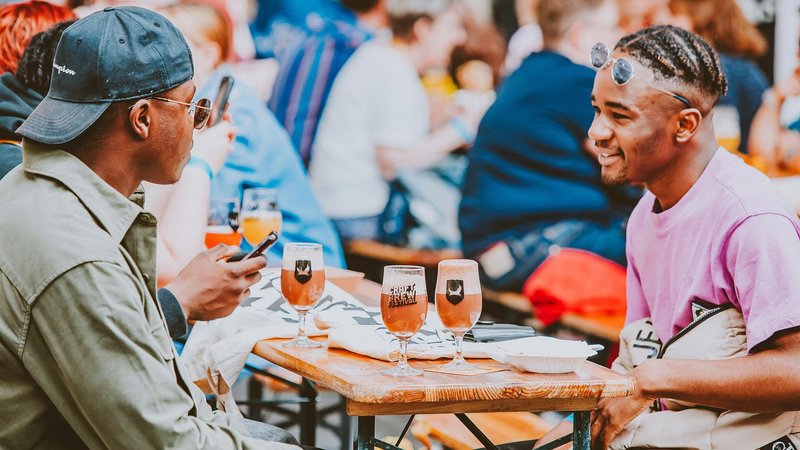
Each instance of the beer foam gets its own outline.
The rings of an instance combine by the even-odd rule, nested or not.
[[[230,234],[235,232],[229,225],[211,225],[206,227],[206,233],[223,234]]]
[[[422,275],[398,274],[394,274],[384,279],[382,285],[382,293],[389,294],[392,287],[414,285],[416,295],[427,294],[425,279]]]
[[[448,280],[462,280],[464,288],[464,294],[481,294],[481,288],[479,279],[477,262],[466,259],[452,260],[443,261],[439,263],[436,289],[435,293],[445,293]]]
[[[324,270],[324,261],[322,253],[309,250],[292,251],[291,254],[287,253],[285,246],[284,248],[284,253],[282,263],[282,269],[287,270],[295,270],[297,260],[306,260],[310,261],[311,269],[313,271]]]
[[[249,211],[243,212],[241,218],[243,219],[254,218],[263,220],[278,219],[282,219],[282,215],[280,211],[272,211],[257,210],[253,211]]]

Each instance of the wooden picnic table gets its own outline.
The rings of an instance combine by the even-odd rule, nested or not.
[[[393,363],[377,360],[340,349],[300,349],[286,348],[281,345],[282,339],[260,341],[254,348],[255,354],[318,384],[337,392],[346,398],[347,415],[358,417],[357,449],[397,448],[374,439],[374,417],[380,415],[454,413],[481,439],[480,430],[472,429],[464,413],[474,412],[529,411],[575,411],[574,449],[586,450],[590,449],[589,415],[601,398],[631,395],[634,386],[631,378],[587,361],[575,373],[561,374],[536,374],[507,370],[470,376],[456,375],[426,371],[423,376],[398,378],[383,375],[378,371],[391,367]],[[429,361],[411,360],[412,366],[423,369],[443,365],[444,360]],[[490,367],[500,367],[499,363],[491,360],[472,360],[479,365]]]

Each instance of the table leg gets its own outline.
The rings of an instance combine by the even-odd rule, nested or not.
[[[300,404],[300,442],[305,445],[314,446],[316,438],[317,414],[317,394],[315,385],[310,380],[303,378],[301,388],[301,395],[307,398],[308,401]]]
[[[355,450],[373,450],[374,448],[370,440],[374,437],[375,429],[375,416],[361,416],[357,418],[357,438],[354,446]]]
[[[574,413],[573,442],[573,450],[590,450],[591,444],[590,418],[591,413],[590,411],[578,411]]]

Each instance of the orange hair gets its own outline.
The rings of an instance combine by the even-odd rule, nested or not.
[[[13,3],[0,6],[0,73],[5,72],[15,73],[19,62],[26,47],[33,36],[50,28],[57,23],[68,20],[72,20],[77,18],[72,10],[43,1],[29,1],[22,3]]]
[[[171,4],[158,9],[164,14],[180,29],[188,40],[200,44],[207,42],[213,42],[219,46],[221,53],[221,62],[229,61],[233,54],[233,33],[231,19],[224,7],[224,2],[217,0],[194,0],[185,2]]]
[[[734,0],[671,0],[669,6],[673,14],[679,14],[687,16],[692,21],[693,31],[709,42],[714,49],[722,53],[753,58],[757,58],[764,54],[767,49],[767,42],[755,26],[745,16]]]

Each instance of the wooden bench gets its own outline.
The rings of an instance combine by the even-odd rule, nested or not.
[[[538,439],[551,429],[554,425],[547,422],[535,414],[526,412],[499,412],[495,413],[477,413],[467,414],[470,419],[493,443],[506,443]],[[431,441],[435,440],[447,448],[454,450],[470,450],[483,447],[480,442],[454,414],[426,414],[416,416],[411,427],[411,432],[413,436],[428,448],[433,448]]]
[[[483,287],[484,309],[489,311],[490,315],[498,320],[530,325],[539,330],[544,330],[542,324],[535,319],[535,313],[528,298],[521,293],[511,292],[499,292]],[[566,313],[547,331],[558,331],[561,327],[587,336],[597,338],[607,343],[616,343],[619,339],[619,334],[624,325],[625,315],[594,315],[590,316],[573,313]]]
[[[434,267],[438,265],[438,262],[444,259],[453,259],[463,257],[460,251],[450,249],[436,250],[414,249],[398,247],[374,241],[366,240],[356,240],[345,243],[345,252],[349,254],[386,262],[393,264],[401,264],[418,265],[426,267]]]
[[[436,250],[414,249],[399,247],[368,240],[355,240],[344,244],[345,255],[349,269],[364,272],[367,279],[380,283],[383,276],[383,266],[388,265],[418,265],[426,268],[426,281],[431,300],[435,286],[438,264],[441,260],[462,258],[460,251],[450,249]]]

